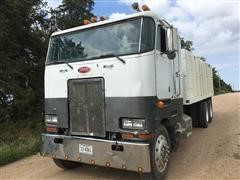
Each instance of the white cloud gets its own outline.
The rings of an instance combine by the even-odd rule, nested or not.
[[[212,18],[222,16],[226,16],[234,14],[236,14],[238,10],[238,2],[237,0],[233,1],[211,0],[177,0],[176,3],[177,6],[183,9],[193,15],[194,17],[195,18],[199,20],[206,20],[206,18]]]
[[[179,18],[178,20],[179,29],[182,35],[187,38],[193,40],[195,47],[196,51],[206,56],[208,55],[217,54],[221,55],[222,54],[232,53],[233,51],[237,52],[239,47],[239,4],[237,1],[233,2],[221,1],[208,1],[204,0],[198,1],[194,0],[182,1],[178,0],[175,6],[189,13],[189,14],[192,19],[187,21],[187,22]],[[193,28],[187,29],[181,24],[184,22]]]
[[[201,54],[202,56],[206,56],[218,53],[219,55],[233,52],[238,50],[239,46],[239,2],[236,0],[225,1],[221,0],[177,0],[175,2],[168,0],[132,0],[128,1],[120,0],[120,2],[129,5],[134,2],[139,2],[140,5],[147,4],[153,12],[157,13],[160,17],[166,19],[179,29],[180,35],[184,37],[185,39],[193,41],[195,50],[197,54]]]
[[[109,19],[115,19],[120,18],[126,16],[126,14],[124,13],[120,13],[116,12],[118,13],[114,13],[110,15]]]
[[[165,19],[178,28],[181,36],[188,40],[193,41],[196,55],[206,57],[208,61],[215,67],[223,72],[223,76],[230,82],[238,86],[236,89],[240,89],[239,75],[240,71],[240,21],[240,0],[127,0],[119,0],[120,3],[123,3],[129,6],[134,2],[139,2],[140,5],[147,4],[153,12],[157,13],[160,17]],[[230,70],[235,67],[236,73],[229,74]]]

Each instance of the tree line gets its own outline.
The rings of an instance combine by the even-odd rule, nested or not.
[[[1,0],[0,7],[0,122],[11,120],[16,121],[30,117],[34,114],[39,114],[40,117],[43,107],[43,102],[44,66],[48,43],[49,38],[52,32],[58,29],[64,29],[74,27],[83,24],[83,19],[90,19],[95,16],[93,15],[94,0],[63,0],[61,5],[54,9],[49,8],[46,2],[42,0]],[[215,92],[219,92],[218,85],[219,76],[214,68],[214,84]],[[231,86],[227,85],[221,78],[221,88],[227,91],[231,91]],[[185,48],[192,48],[192,41],[186,41]]]
[[[60,29],[64,29],[74,27],[82,24],[84,19],[89,19],[94,16],[92,12],[94,5],[94,1],[90,0],[63,0],[61,5],[54,9],[49,8],[47,4],[44,0],[1,0],[0,7],[0,122],[11,120],[16,121],[20,119],[24,119],[36,113],[41,114],[43,105],[43,85],[45,56],[46,56],[48,41],[51,33],[57,29],[54,29],[56,22]]]

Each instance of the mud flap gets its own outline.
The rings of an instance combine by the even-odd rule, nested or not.
[[[181,138],[186,138],[190,137],[190,136],[192,133],[192,118],[189,116],[185,114],[183,114],[183,118],[181,122],[182,123],[178,123],[178,127],[176,131],[178,133],[179,133]]]

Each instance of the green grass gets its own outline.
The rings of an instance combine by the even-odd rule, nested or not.
[[[40,144],[41,142],[40,135],[44,130],[44,126],[42,120],[37,118],[33,118],[35,119],[23,120],[25,121],[12,122],[8,122],[0,123],[0,166],[17,160],[30,155],[36,154],[40,149]]]

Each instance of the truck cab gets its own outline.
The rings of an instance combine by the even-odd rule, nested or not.
[[[191,117],[183,113],[184,107],[181,67],[181,50],[179,37],[175,28],[150,11],[137,13],[113,20],[106,20],[53,33],[50,39],[45,69],[45,121],[47,132],[42,135],[43,146],[42,144],[41,154],[52,158],[57,165],[66,169],[77,166],[82,163],[97,165],[139,172],[139,173],[156,179],[163,178],[167,172],[170,151],[176,145],[181,134],[190,135],[192,124]]]

